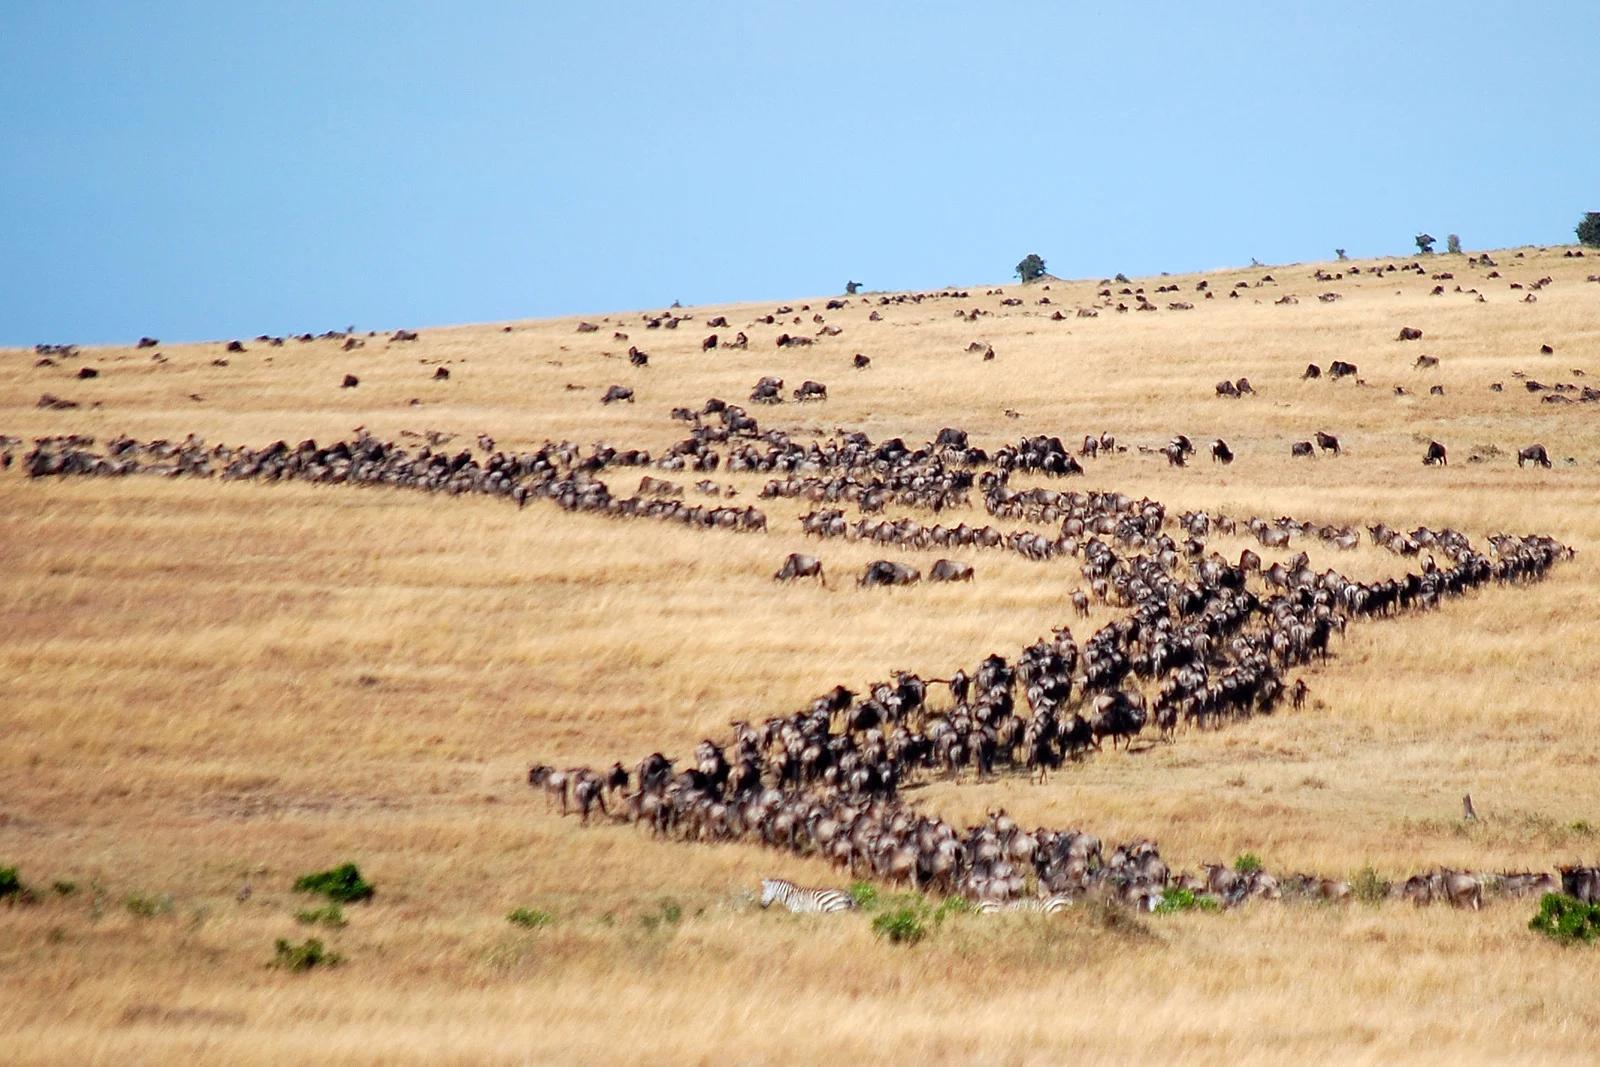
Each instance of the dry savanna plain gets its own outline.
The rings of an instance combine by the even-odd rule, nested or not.
[[[768,513],[767,532],[726,531],[394,488],[162,477],[28,478],[20,459],[36,437],[68,434],[246,445],[349,438],[356,426],[416,449],[428,430],[520,450],[551,440],[663,451],[687,432],[668,412],[721,396],[802,443],[855,431],[917,445],[954,426],[991,451],[1024,435],[1113,434],[1128,450],[1085,460],[1083,477],[1014,476],[1012,486],[1116,490],[1186,509],[1334,522],[1552,535],[1577,551],[1539,583],[1486,586],[1428,612],[1353,623],[1323,662],[1290,671],[1311,688],[1305,708],[1090,754],[1035,784],[1026,773],[918,779],[904,799],[964,825],[1002,806],[1024,826],[1080,827],[1109,842],[1151,837],[1175,870],[1254,853],[1272,872],[1400,878],[1431,869],[1547,870],[1600,855],[1600,404],[1547,402],[1524,385],[1600,381],[1600,256],[1529,248],[1493,252],[1494,271],[1467,258],[1302,264],[1112,282],[1055,280],[911,301],[866,292],[824,312],[827,295],[773,304],[686,308],[677,329],[647,328],[644,312],[491,324],[301,342],[84,347],[75,355],[0,352],[0,432],[21,440],[0,487],[0,866],[16,866],[30,899],[0,906],[0,1058],[11,1063],[559,1063],[1594,1062],[1600,1030],[1600,949],[1560,946],[1528,931],[1535,900],[1488,896],[1482,910],[1388,902],[1256,901],[1219,913],[1138,916],[1085,905],[1055,916],[954,914],[911,947],[875,937],[866,915],[798,916],[752,906],[763,876],[841,887],[851,878],[820,860],[745,844],[681,843],[622,822],[559,817],[527,783],[529,764],[629,766],[656,748],[680,759],[733,722],[790,713],[839,682],[857,690],[897,669],[943,678],[1071,624],[1081,641],[1124,609],[1073,616],[1080,560],[1030,561],[997,549],[911,549],[802,538],[799,500],[756,500],[767,474],[608,469],[598,475],[625,497],[646,472],[683,484],[711,476]],[[336,929],[301,925],[295,877],[350,859],[378,889]],[[972,583],[861,590],[851,578],[878,556],[928,566],[941,555],[974,565]],[[1416,567],[1363,537],[1354,553],[1305,542],[1313,566],[1373,579]],[[827,401],[758,407],[745,398],[763,375],[825,383]],[[276,940],[320,937],[344,962],[299,973],[272,966]],[[795,550],[820,556],[829,584],[771,580]],[[1307,363],[1354,362],[1363,382],[1302,379]],[[817,336],[817,314],[842,331],[800,349],[775,346],[780,331]],[[1290,455],[1318,429],[1340,436],[1343,454]],[[1181,469],[1155,451],[1178,432],[1201,447]],[[717,315],[750,346],[701,351]],[[1553,466],[1518,467],[1516,450],[1540,442]],[[515,907],[550,913],[539,929],[507,923]],[[1218,398],[1215,383],[1242,376],[1255,395]],[[1221,436],[1238,458],[1210,463],[1204,444]],[[1420,462],[1431,439],[1449,448],[1448,467]],[[976,492],[973,508],[941,521],[989,522]],[[631,386],[634,402],[600,403],[610,385]],[[1232,559],[1253,541],[1215,538]],[[44,392],[79,406],[39,407]]]

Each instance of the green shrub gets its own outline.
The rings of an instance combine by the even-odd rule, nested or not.
[[[1046,265],[1044,260],[1036,254],[1029,254],[1017,265],[1015,272],[1023,282],[1030,282],[1044,275],[1046,271]]]
[[[1569,896],[1554,893],[1542,896],[1539,912],[1529,921],[1529,929],[1566,944],[1593,941],[1600,937],[1600,905],[1588,904]]]
[[[1569,829],[1574,833],[1587,836],[1592,835],[1596,832],[1594,828],[1588,821],[1579,819],[1569,824]]]
[[[878,937],[885,937],[895,944],[917,944],[926,934],[926,926],[920,910],[913,907],[901,907],[885,911],[875,917],[872,923],[872,930]]]
[[[17,869],[13,867],[0,867],[0,900],[12,898],[20,894],[22,888]]]
[[[294,883],[294,891],[323,894],[336,903],[347,903],[371,899],[375,892],[374,886],[363,879],[357,867],[353,863],[348,862],[326,871],[304,875]]]
[[[669,924],[676,924],[681,921],[683,913],[681,904],[671,897],[661,899],[659,906],[662,919]]]
[[[137,917],[148,918],[172,912],[173,906],[172,898],[168,894],[150,895],[135,893],[125,898],[124,904],[128,911]]]
[[[55,892],[62,896],[69,896],[73,894],[77,891],[77,887],[76,883],[70,880],[57,880],[51,885]]]
[[[275,944],[276,954],[272,966],[297,972],[308,971],[317,966],[335,966],[344,961],[339,953],[326,951],[322,941],[315,939],[309,939],[299,946],[285,939],[278,939]]]
[[[1238,873],[1247,874],[1262,870],[1263,864],[1259,857],[1252,853],[1245,852],[1236,857],[1232,868]]]
[[[1351,880],[1352,894],[1362,903],[1377,904],[1388,898],[1389,883],[1380,877],[1370,865],[1355,873]]]
[[[1459,255],[1462,251],[1460,239],[1458,235],[1452,233],[1447,235],[1447,251],[1451,254]]]
[[[1215,912],[1220,910],[1220,904],[1215,899],[1208,896],[1198,896],[1191,890],[1179,886],[1164,891],[1162,899],[1154,909],[1155,914],[1169,915],[1185,911],[1196,910]]]
[[[934,915],[935,924],[942,923],[948,914],[967,914],[975,911],[975,905],[971,902],[962,897],[952,895],[945,898],[936,909]]]
[[[1420,255],[1429,255],[1433,254],[1433,246],[1437,239],[1428,234],[1424,233],[1416,236],[1414,239]]]
[[[1600,212],[1587,212],[1576,228],[1575,232],[1581,244],[1592,247],[1600,247]]]
[[[1124,273],[1119,272],[1114,277],[1114,281],[1120,284],[1128,284],[1130,280]]]
[[[553,915],[546,911],[538,909],[517,908],[507,915],[507,921],[515,925],[527,928],[537,928],[549,925],[554,921]]]
[[[878,894],[876,888],[870,883],[863,881],[857,881],[849,887],[848,892],[858,908],[865,910],[871,910],[878,902]]]
[[[303,924],[314,925],[320,923],[329,927],[338,928],[345,926],[347,922],[339,904],[331,903],[323,907],[304,910],[296,913],[296,919]]]

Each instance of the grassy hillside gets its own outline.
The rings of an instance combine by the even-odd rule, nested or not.
[[[761,876],[839,884],[825,864],[745,847],[660,843],[634,827],[560,820],[525,784],[528,763],[632,763],[655,748],[682,756],[701,738],[903,668],[939,678],[1072,623],[1081,638],[1116,612],[1070,617],[1078,564],[983,550],[900,550],[802,539],[796,517],[813,505],[767,500],[768,534],[716,532],[388,489],[149,478],[28,480],[16,465],[0,478],[0,866],[16,865],[38,903],[0,908],[0,1024],[10,1062],[848,1062],[1050,1063],[1159,1057],[1201,1062],[1586,1060],[1592,1056],[1600,954],[1550,946],[1526,931],[1532,903],[1495,903],[1480,913],[1405,905],[1253,905],[1220,916],[956,918],[915,949],[877,942],[862,919],[807,920],[750,908]],[[1020,777],[915,789],[917,805],[963,821],[1003,805],[1025,825],[1081,826],[1109,840],[1151,836],[1176,869],[1255,852],[1274,870],[1402,876],[1433,866],[1515,870],[1600,859],[1600,613],[1600,404],[1544,404],[1517,376],[1580,387],[1600,372],[1600,259],[1533,249],[1496,251],[1498,279],[1460,255],[1424,259],[1425,274],[1374,271],[1389,261],[1298,265],[1116,283],[1060,282],[881,305],[875,293],[828,312],[823,298],[799,299],[771,326],[772,306],[695,307],[676,329],[647,329],[642,311],[595,317],[426,330],[418,340],[345,339],[89,349],[70,357],[0,352],[0,432],[22,439],[69,433],[247,444],[435,431],[521,449],[549,439],[661,450],[685,435],[671,408],[744,398],[762,375],[826,383],[827,402],[749,410],[799,440],[856,430],[918,444],[955,425],[989,450],[1025,434],[1113,433],[1129,451],[1092,460],[1076,484],[1242,514],[1553,535],[1579,553],[1538,586],[1486,589],[1430,614],[1352,626],[1327,666],[1307,670],[1308,708],[1089,759],[1037,786]],[[297,924],[296,875],[355,859],[379,891],[334,931]],[[927,564],[943,554],[975,564],[973,584],[859,591],[848,578],[879,555]],[[1177,434],[1228,440],[1238,461],[1176,468],[1141,450]],[[276,938],[325,939],[347,962],[300,976],[268,968]],[[1405,564],[1366,546],[1351,555],[1310,548],[1313,564],[1378,577]],[[770,577],[791,550],[821,555],[829,588],[777,586]],[[1292,459],[1289,446],[1321,429],[1340,435],[1345,455]],[[1301,380],[1305,365],[1355,362],[1365,383]],[[801,349],[776,348],[778,333],[817,334],[817,313],[844,332]],[[612,469],[600,476],[625,495],[645,472],[686,484],[706,476]],[[553,925],[524,931],[503,918],[519,905],[552,912]],[[714,473],[752,504],[766,476]],[[742,330],[749,349],[701,351],[702,337]],[[1116,312],[1121,290],[1143,288],[1160,310]],[[1517,468],[1518,447],[1547,445],[1554,468]],[[1214,383],[1244,375],[1257,395],[1222,400]],[[1449,446],[1448,468],[1421,465],[1429,439]],[[632,386],[636,403],[600,404],[610,384]],[[39,408],[43,392],[81,406]],[[1460,820],[1466,791],[1482,818]]]

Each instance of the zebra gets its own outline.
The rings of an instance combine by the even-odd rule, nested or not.
[[[763,879],[760,907],[766,908],[775,903],[780,903],[793,913],[828,913],[854,909],[856,905],[854,899],[844,891],[832,889],[811,889],[799,887],[789,881],[776,879]]]
[[[1073,906],[1072,898],[1058,894],[1040,899],[1030,898],[1004,902],[986,899],[977,903],[974,910],[979,914],[993,914],[1003,912],[1024,912],[1048,914],[1057,914]]]

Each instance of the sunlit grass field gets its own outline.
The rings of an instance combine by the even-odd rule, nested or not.
[[[1479,913],[1398,904],[1255,904],[1217,916],[954,917],[913,948],[876,940],[862,916],[805,919],[752,908],[761,876],[840,885],[826,864],[754,848],[658,842],[632,826],[560,820],[525,783],[529,763],[630,765],[655,748],[679,757],[735,720],[787,713],[838,682],[856,688],[900,668],[940,677],[1070,624],[1081,640],[1116,612],[1072,617],[1077,561],[1034,563],[994,550],[913,551],[801,538],[799,500],[765,501],[769,534],[714,532],[403,490],[152,478],[29,481],[16,464],[0,476],[0,854],[38,899],[0,908],[0,1056],[8,1062],[1066,1063],[1154,1059],[1190,1062],[1593,1062],[1600,954],[1551,945],[1526,930],[1533,902],[1496,900]],[[906,795],[922,808],[964,822],[1002,805],[1025,825],[1078,826],[1111,841],[1151,836],[1176,869],[1253,852],[1276,873],[1536,869],[1600,856],[1600,404],[1545,404],[1515,376],[1584,386],[1600,364],[1600,257],[1529,248],[1494,253],[1499,279],[1457,255],[1424,258],[1425,274],[1372,272],[1390,260],[1281,266],[1110,283],[1147,292],[1160,311],[1116,313],[1091,280],[966,287],[967,296],[879,306],[876,293],[825,312],[826,296],[796,299],[773,326],[774,305],[691,308],[676,330],[646,328],[641,311],[565,319],[420,330],[419,341],[255,341],[88,349],[44,367],[31,349],[0,352],[0,435],[84,434],[248,444],[439,431],[511,449],[562,439],[660,451],[685,433],[668,412],[716,396],[740,404],[763,375],[826,383],[828,401],[748,410],[798,440],[856,430],[918,444],[955,425],[988,450],[1026,434],[1114,433],[1127,452],[1094,459],[1072,484],[1244,515],[1553,535],[1578,550],[1541,585],[1485,589],[1430,614],[1353,625],[1328,664],[1306,670],[1307,709],[1091,757],[1048,781],[926,782]],[[339,930],[300,925],[295,877],[351,859],[379,889]],[[972,584],[858,591],[851,577],[880,555],[926,566],[943,554],[978,568]],[[321,937],[344,964],[299,975],[272,968],[275,939]],[[1310,546],[1313,564],[1376,577],[1410,565],[1366,545],[1349,555]],[[822,557],[828,588],[770,580],[792,550]],[[1186,469],[1140,451],[1181,431],[1203,448]],[[1307,363],[1354,362],[1364,383],[1301,380]],[[600,475],[622,496],[646,473],[686,484],[704,476],[615,468]],[[844,331],[801,350],[774,347],[779,332],[815,335],[817,313]],[[1335,432],[1346,454],[1292,459],[1290,443]],[[504,920],[516,906],[550,911],[552,924],[527,931]],[[715,472],[750,504],[767,477]],[[703,336],[742,331],[749,349],[701,351]],[[1517,468],[1517,448],[1547,445],[1554,468]],[[1214,383],[1244,375],[1257,395],[1222,400]],[[1226,468],[1203,457],[1217,436],[1239,457]],[[1448,468],[1421,465],[1430,439],[1450,448]],[[632,386],[636,403],[600,404],[610,384]],[[80,404],[69,411],[37,407],[43,392]],[[1469,791],[1481,818],[1461,821]]]

